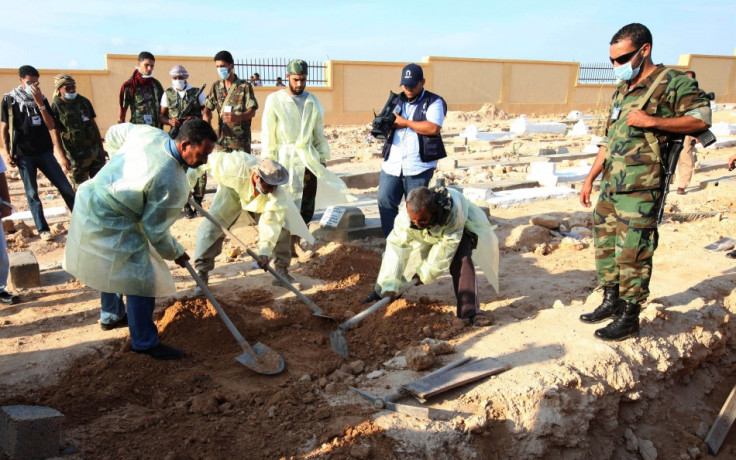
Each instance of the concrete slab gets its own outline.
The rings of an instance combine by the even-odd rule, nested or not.
[[[8,279],[10,287],[15,289],[39,287],[41,285],[40,280],[40,274],[39,265],[33,253],[29,251],[23,252],[9,253],[9,277]]]
[[[56,207],[47,207],[43,209],[44,216],[48,219],[50,218],[69,215],[67,208],[62,206]],[[21,212],[17,212],[3,219],[16,220],[23,220],[28,221],[33,220],[33,218],[30,211],[25,211]]]
[[[380,170],[378,171],[368,171],[345,174],[337,174],[345,183],[348,188],[370,188],[378,186],[380,175]]]
[[[0,407],[0,443],[3,451],[12,459],[37,460],[58,456],[61,433],[64,417],[62,413],[52,408],[37,406],[14,405]]]
[[[495,192],[486,202],[489,206],[500,207],[507,207],[518,204],[553,198],[559,198],[577,195],[577,191],[568,187],[538,187],[536,188],[528,188]]]

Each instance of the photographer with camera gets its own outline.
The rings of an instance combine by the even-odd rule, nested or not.
[[[409,64],[403,68],[400,85],[404,91],[386,105],[394,107],[392,111],[394,120],[385,136],[383,151],[384,160],[379,180],[378,195],[378,205],[383,233],[386,237],[391,233],[401,200],[413,189],[422,186],[428,186],[439,159],[447,157],[440,132],[447,110],[447,104],[441,97],[424,89],[425,82],[422,68],[416,64]]]

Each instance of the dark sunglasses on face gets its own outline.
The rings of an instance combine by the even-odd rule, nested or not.
[[[621,65],[622,65],[630,61],[642,48],[633,51],[629,53],[619,56],[615,58],[609,58],[612,64],[617,63]]]

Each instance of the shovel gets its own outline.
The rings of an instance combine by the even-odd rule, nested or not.
[[[315,303],[305,296],[295,287],[269,265],[265,268],[286,287],[290,290],[315,313],[312,315],[326,319],[335,320],[332,317],[325,315],[321,309]],[[198,204],[192,198],[188,201],[192,207],[206,217],[210,221],[219,228],[232,240],[241,246],[255,261],[259,260],[258,256],[239,239],[228,229],[221,225],[212,215],[207,212]]]
[[[270,375],[280,373],[284,368],[284,361],[282,356],[267,346],[259,342],[253,347],[250,346],[236,328],[222,308],[216,300],[206,285],[198,275],[188,261],[185,261],[185,266],[199,287],[205,294],[216,310],[218,314],[244,351],[242,355],[237,356],[235,359],[239,362],[257,373]]]
[[[348,349],[348,345],[343,333],[351,328],[368,316],[393,301],[389,296],[382,299],[355,316],[340,324],[337,329],[330,333],[331,348],[336,353],[346,358],[349,358]],[[397,300],[407,289],[416,285],[417,279],[412,279],[402,287],[397,295]]]

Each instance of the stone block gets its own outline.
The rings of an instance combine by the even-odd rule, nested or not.
[[[39,265],[35,257],[31,251],[25,251],[27,252],[9,253],[9,284],[14,289],[39,287],[41,285],[40,280],[40,274]]]
[[[437,169],[440,171],[454,171],[458,166],[458,160],[449,158],[446,157],[438,161]],[[462,152],[466,151],[463,146]]]
[[[538,155],[543,156],[549,155],[553,155],[557,153],[558,152],[554,149],[550,148],[543,148],[539,149]]]
[[[0,445],[10,459],[38,460],[59,456],[59,446],[64,415],[53,408],[38,406],[15,405],[0,407]]]
[[[342,175],[341,178],[348,188],[370,188],[378,186],[380,175],[380,170],[378,171],[374,171],[350,174]]]

